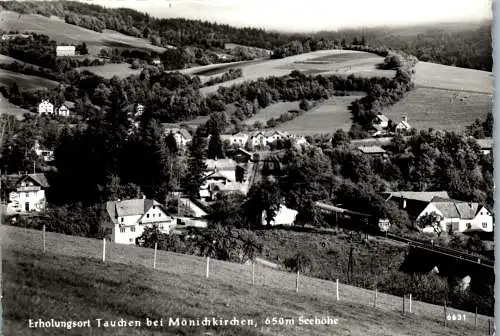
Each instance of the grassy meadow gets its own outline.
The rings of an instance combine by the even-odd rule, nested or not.
[[[279,117],[280,115],[289,111],[290,110],[299,110],[299,102],[295,101],[296,102],[280,102],[270,105],[263,109],[258,113],[245,121],[245,123],[250,125],[256,122],[261,122],[265,124],[270,119]]]
[[[353,101],[362,97],[358,95],[356,96],[334,96],[298,117],[290,121],[283,123],[276,127],[277,130],[288,131],[295,134],[308,135],[320,133],[333,133],[338,129],[342,129],[347,132],[350,128],[352,123],[351,114],[348,108]]]
[[[33,32],[48,35],[52,40],[56,40],[59,43],[65,43],[78,44],[86,41],[90,54],[97,54],[101,48],[106,47],[118,48],[123,47],[140,49],[153,51],[161,53],[165,48],[153,46],[148,40],[129,36],[110,30],[105,30],[101,33],[66,23],[62,19],[53,17],[49,18],[41,15],[21,14],[10,11],[2,11],[0,14],[0,20],[1,24],[4,29],[22,32]]]
[[[487,332],[488,324],[486,317],[480,316],[478,329],[473,331],[473,318],[468,312],[466,322],[449,322],[445,329],[442,320],[442,307],[414,301],[412,314],[401,314],[401,298],[379,293],[377,300],[377,308],[373,308],[373,292],[344,284],[339,285],[340,301],[335,300],[335,283],[308,277],[300,277],[299,293],[295,293],[295,275],[259,266],[255,270],[255,287],[251,283],[251,266],[211,260],[209,280],[205,278],[205,258],[158,251],[157,270],[152,269],[153,250],[107,243],[106,263],[100,261],[102,254],[102,241],[51,233],[47,233],[46,254],[42,253],[42,232],[2,225],[4,331],[9,335],[84,335],[161,335],[203,335],[204,328],[171,327],[160,329],[136,328],[102,329],[27,329],[27,319],[33,318],[69,320],[82,320],[100,318],[110,320],[124,319],[131,320],[158,319],[172,317],[200,318],[206,316],[210,317],[254,319],[258,327],[222,327],[211,331],[211,335],[400,335],[482,335]],[[330,316],[339,319],[338,325],[298,325],[299,316],[310,317]],[[272,317],[294,317],[295,325],[264,326],[265,318]]]
[[[489,94],[425,88],[416,88],[403,99],[384,111],[384,114],[395,122],[399,122],[405,113],[408,117],[408,121],[412,127],[419,129],[425,129],[432,128],[458,132],[463,131],[465,127],[473,123],[475,119],[479,118],[484,119],[487,113],[493,109],[493,96]]]

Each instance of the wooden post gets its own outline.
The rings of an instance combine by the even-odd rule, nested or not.
[[[42,232],[43,238],[43,251],[45,254],[46,248],[46,228],[44,224],[43,227],[43,234]]]
[[[206,270],[206,278],[209,278],[209,269],[210,257],[207,257]]]
[[[405,293],[403,296],[403,302],[402,300],[403,305],[402,306],[402,311],[404,315],[405,311]]]
[[[103,245],[102,258],[103,262],[105,261],[105,257],[106,245],[106,240],[107,239],[103,238]]]
[[[446,300],[444,303],[444,325],[446,328],[446,317],[447,319],[446,314]]]
[[[474,329],[478,328],[477,327],[477,305],[475,308],[475,314],[474,325]]]
[[[490,336],[491,334],[491,321],[492,320],[488,319],[488,335]]]
[[[299,270],[297,270],[296,281],[296,292],[300,291],[299,290]]]
[[[413,312],[412,311],[412,294],[409,294],[409,313]]]
[[[336,300],[339,301],[339,281],[340,280],[336,279]]]
[[[153,268],[156,269],[156,265],[157,251],[157,243],[155,243],[154,254],[154,259]]]
[[[376,307],[377,295],[377,288],[375,288],[374,297],[374,309]]]
[[[255,263],[253,259],[252,262],[252,285],[255,285]]]

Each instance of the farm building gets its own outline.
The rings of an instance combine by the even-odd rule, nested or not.
[[[74,46],[66,46],[62,45],[56,47],[56,56],[58,57],[71,56],[75,56],[76,54],[76,47]]]
[[[38,174],[8,175],[4,178],[4,189],[8,194],[7,208],[10,208],[14,213],[25,214],[32,212],[39,212],[45,209],[46,203],[45,190],[49,188],[49,184],[44,174]]]
[[[173,134],[176,141],[178,147],[182,149],[186,148],[187,144],[191,142],[192,138],[191,134],[184,128],[179,127],[178,125],[174,124],[163,123],[162,126],[165,136],[171,133]]]
[[[434,197],[419,215],[418,214],[417,220],[425,215],[433,213],[437,214],[441,220],[439,222],[442,232],[466,232],[472,230],[480,230],[486,232],[492,232],[494,227],[492,214],[482,205],[475,202],[467,202],[437,197]],[[426,228],[421,228],[423,232],[434,232],[434,228],[430,227],[424,227]]]
[[[38,106],[38,113],[41,114],[53,114],[54,112],[54,105],[47,100],[42,100],[42,101]]]
[[[403,116],[401,121],[397,124],[395,128],[396,132],[400,132],[404,133],[410,131],[412,128],[410,124],[409,124],[407,120],[407,115]]]
[[[141,236],[145,227],[150,227],[157,224],[161,232],[169,234],[176,224],[178,219],[167,214],[166,210],[161,204],[156,201],[142,198],[144,199],[134,199],[119,201],[109,201],[105,204],[108,217],[103,223],[107,238],[115,243],[124,244],[136,244],[136,238]]]

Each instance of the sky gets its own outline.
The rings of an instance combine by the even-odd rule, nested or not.
[[[304,31],[333,30],[341,28],[398,25],[402,25],[435,22],[477,21],[484,19],[492,19],[492,9],[491,0],[311,0],[156,0],[83,0],[82,2],[94,3],[108,7],[128,7],[144,12],[156,17],[179,17],[212,21],[238,26],[249,26],[275,30],[292,31]]]

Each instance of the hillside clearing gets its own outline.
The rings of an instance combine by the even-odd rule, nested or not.
[[[490,94],[493,94],[493,73],[489,72],[449,66],[426,62],[418,62],[415,69],[416,73],[415,80],[416,87],[422,87],[437,88],[461,91],[467,91]]]
[[[10,335],[25,335],[28,331],[32,335],[82,334],[80,329],[28,329],[26,321],[30,318],[69,320],[82,320],[100,318],[108,320],[144,320],[148,317],[154,319],[173,317],[200,318],[204,317],[231,318],[237,313],[238,319],[255,319],[258,328],[230,327],[218,328],[217,335],[316,335],[474,335],[469,319],[463,324],[450,323],[448,328],[442,327],[442,307],[414,302],[414,314],[403,315],[399,312],[401,299],[380,293],[377,301],[380,308],[370,308],[371,291],[344,285],[340,285],[341,301],[334,301],[333,283],[306,277],[301,279],[300,293],[293,293],[295,275],[256,266],[256,287],[250,286],[250,266],[211,260],[211,279],[204,279],[205,259],[196,257],[158,251],[158,272],[151,268],[153,250],[109,244],[106,264],[99,261],[102,242],[97,240],[47,233],[47,256],[41,256],[41,231],[2,226],[4,285],[4,330]],[[133,330],[135,335],[177,335],[181,334],[200,335],[203,329],[170,327],[158,330],[143,328]],[[298,325],[298,316],[313,317],[331,316],[339,319],[338,325]],[[294,317],[295,325],[263,326],[266,317]],[[486,319],[481,316],[476,334],[484,334]],[[112,330],[113,335],[130,335],[130,329],[121,328]],[[108,334],[102,329],[93,329],[100,334]]]
[[[91,54],[97,54],[101,48],[106,47],[118,48],[122,47],[142,49],[163,53],[166,49],[161,47],[155,46],[145,39],[137,38],[129,36],[110,30],[105,30],[101,33],[66,23],[62,20],[49,18],[40,15],[22,14],[10,11],[2,11],[0,14],[0,20],[5,29],[22,32],[31,32],[48,35],[51,39],[61,43],[75,44],[86,43]]]
[[[58,86],[59,84],[58,82],[37,76],[27,75],[2,69],[0,69],[0,85],[10,86],[15,83],[22,89],[28,89],[26,90],[35,89],[42,89],[40,88],[52,89]]]
[[[479,118],[483,119],[488,112],[492,110],[493,106],[493,97],[489,94],[473,93],[447,90],[423,88],[417,88],[409,93],[400,101],[386,110],[384,114],[395,122],[399,122],[405,113],[408,117],[408,122],[417,129],[425,129],[432,128],[458,132],[463,131],[465,127],[473,123],[475,119]]]
[[[32,113],[29,111],[19,107],[12,104],[0,93],[0,114],[14,115],[18,120],[23,120],[24,118],[23,114],[28,113]]]
[[[334,96],[298,117],[292,120],[279,125],[275,129],[282,131],[287,131],[291,133],[303,135],[309,135],[321,133],[334,133],[337,129],[342,129],[345,131],[349,131],[352,123],[351,116],[349,109],[350,104],[355,100],[360,98],[363,96],[358,95],[354,96]]]
[[[141,69],[132,69],[130,64],[126,63],[119,63],[115,64],[110,64],[91,66],[77,68],[76,70],[81,71],[87,71],[91,72],[96,75],[108,79],[112,78],[113,76],[117,76],[120,78],[125,78],[132,75],[138,75],[141,73]]]
[[[256,122],[261,122],[265,124],[269,119],[276,118],[282,114],[287,112],[290,110],[299,110],[299,102],[295,101],[296,102],[280,102],[272,104],[263,109],[255,115],[248,119],[243,122],[250,125]]]

